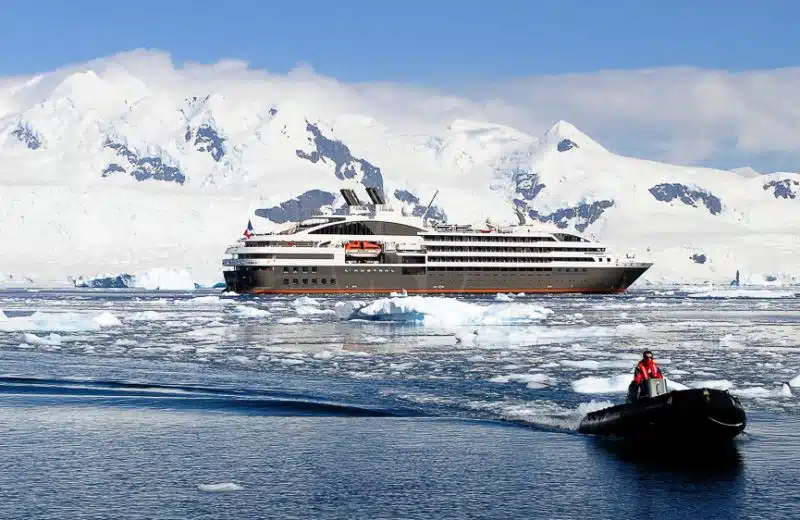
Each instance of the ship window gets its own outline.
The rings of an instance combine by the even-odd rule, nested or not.
[[[287,285],[289,284],[289,280],[288,278],[284,278],[283,281],[283,285]]]
[[[284,266],[283,269],[283,273],[288,273],[289,271],[288,267],[286,266]]]
[[[302,267],[302,272],[304,273],[308,273],[308,267]]]
[[[336,284],[336,280],[335,278],[331,278],[330,283],[331,285],[335,285]]]
[[[309,279],[305,278],[301,280],[303,285],[308,285],[308,280]]]
[[[321,284],[324,285],[326,285],[327,281],[326,277],[321,279]]]
[[[292,284],[295,285],[299,284],[298,283],[298,279],[294,278],[292,280]]]
[[[293,273],[297,273],[298,272],[298,268],[296,267],[292,267],[292,271]]]
[[[315,266],[310,268],[312,273],[316,273],[317,271],[317,267]]]
[[[316,285],[317,283],[317,279],[312,277],[311,282],[312,285]]]

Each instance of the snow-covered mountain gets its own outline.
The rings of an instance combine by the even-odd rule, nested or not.
[[[338,190],[346,185],[380,186],[392,203],[421,211],[438,189],[433,215],[451,222],[540,222],[582,232],[656,262],[640,283],[728,281],[740,270],[743,281],[770,279],[785,283],[800,283],[800,175],[792,173],[756,174],[672,165],[616,155],[563,120],[538,137],[496,123],[456,118],[442,125],[403,116],[401,107],[391,112],[372,96],[330,80],[225,69],[225,64],[177,70],[144,66],[155,57],[135,54],[109,58],[32,77],[0,79],[0,236],[5,254],[0,257],[0,272],[45,283],[105,272],[135,272],[156,267],[188,269],[201,281],[220,280],[220,260],[225,247],[239,237],[249,218],[258,231],[307,216],[325,206],[335,210],[344,206]],[[448,99],[431,98],[430,103],[453,103]]]

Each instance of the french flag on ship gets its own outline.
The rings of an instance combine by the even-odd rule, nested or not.
[[[248,223],[247,227],[244,232],[244,236],[249,239],[253,234],[253,228],[252,224],[250,220],[248,220]]]

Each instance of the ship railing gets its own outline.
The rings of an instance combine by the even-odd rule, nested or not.
[[[222,264],[224,266],[258,266],[271,265],[275,263],[274,259],[265,259],[223,259]]]

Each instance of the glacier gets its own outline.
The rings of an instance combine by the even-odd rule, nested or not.
[[[39,286],[73,281],[126,286],[125,273],[139,273],[140,287],[190,288],[219,281],[223,250],[239,237],[250,219],[258,233],[321,211],[342,212],[345,207],[339,189],[352,186],[365,201],[364,186],[379,186],[391,204],[419,215],[439,190],[428,216],[446,222],[534,223],[557,230],[574,230],[655,263],[636,285],[728,284],[740,270],[743,285],[788,285],[800,283],[800,174],[788,172],[764,174],[745,169],[735,171],[671,164],[616,154],[564,120],[537,136],[496,122],[459,118],[440,124],[378,111],[375,98],[329,79],[239,71],[222,80],[214,64],[150,73],[145,61],[154,57],[134,53],[95,60],[30,77],[5,78],[0,83],[0,237],[8,254],[0,256],[0,280],[28,280]],[[446,105],[454,100],[433,97],[429,102]],[[105,281],[88,282],[106,272]]]

